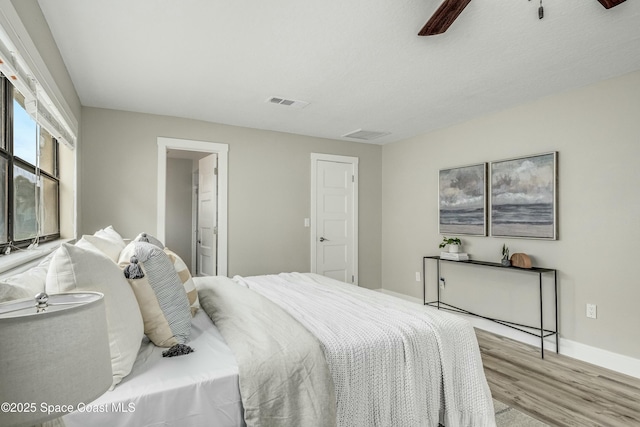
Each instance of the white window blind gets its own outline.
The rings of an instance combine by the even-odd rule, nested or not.
[[[77,127],[65,120],[60,108],[53,102],[54,97],[49,94],[37,80],[35,71],[29,68],[25,59],[26,52],[19,52],[12,40],[10,34],[14,33],[14,39],[19,39],[14,27],[10,25],[9,18],[6,14],[0,12],[0,70],[9,80],[25,97],[25,104],[27,112],[44,128],[59,141],[71,148],[75,148],[77,137]]]

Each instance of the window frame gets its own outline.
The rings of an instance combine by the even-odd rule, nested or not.
[[[39,168],[15,155],[14,154],[13,140],[14,116],[13,107],[14,87],[8,79],[0,72],[1,96],[2,107],[0,105],[0,124],[3,128],[0,143],[0,156],[7,160],[6,203],[6,224],[7,242],[0,242],[0,253],[6,253],[7,248],[25,248],[31,245],[36,241],[43,242],[60,239],[60,194],[59,143],[55,137],[51,135],[53,146],[53,174]],[[16,166],[35,175],[41,175],[43,179],[50,179],[56,183],[57,190],[56,195],[57,203],[57,232],[52,234],[46,234],[19,240],[14,240],[14,225],[15,221],[14,212],[15,203],[14,196],[14,170]],[[39,132],[44,129],[41,124],[35,122]],[[37,211],[38,216],[42,213]],[[41,197],[45,197],[41,192]]]

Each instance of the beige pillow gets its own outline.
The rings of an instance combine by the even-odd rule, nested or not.
[[[189,270],[187,266],[179,256],[168,248],[164,248],[165,253],[168,255],[184,287],[188,297],[192,316],[195,315],[200,307],[199,303],[197,290]]]
[[[49,294],[76,291],[96,291],[104,294],[110,345],[113,379],[112,388],[120,382],[125,376],[129,374],[137,356],[143,336],[143,322],[135,296],[118,266],[106,257],[93,251],[64,243],[54,254],[46,278],[46,289]]]
[[[137,299],[144,323],[144,332],[155,345],[162,347],[171,347],[177,344],[184,344],[189,341],[191,330],[191,313],[189,301],[184,287],[168,255],[161,249],[151,243],[133,241],[121,253],[119,265],[122,268]]]

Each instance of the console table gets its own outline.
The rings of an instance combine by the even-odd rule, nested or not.
[[[555,269],[534,267],[528,269],[510,266],[506,267],[499,263],[472,260],[466,261],[457,261],[442,259],[438,256],[425,256],[423,259],[423,304],[436,307],[442,309],[474,316],[486,319],[540,338],[541,350],[541,358],[544,358],[544,338],[555,335],[556,341],[556,353],[559,353],[558,312],[558,297],[557,272]],[[466,310],[446,303],[441,300],[440,293],[440,284],[441,278],[440,271],[442,262],[453,263],[464,266],[475,265],[490,268],[497,268],[505,270],[515,270],[526,273],[538,275],[539,289],[539,302],[540,322],[540,326],[531,326],[489,317]],[[543,304],[543,297],[542,278],[543,274],[553,274],[554,286],[555,308],[555,330],[544,329]],[[426,302],[426,276],[427,272],[426,267],[427,260],[435,260],[437,265],[437,279],[436,283],[437,291],[437,300]],[[535,329],[536,333],[529,331]],[[531,330],[523,329],[527,328]]]

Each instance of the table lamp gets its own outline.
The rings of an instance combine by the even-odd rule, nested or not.
[[[0,406],[0,426],[28,426],[41,423],[64,415],[77,409],[79,403],[88,404],[104,393],[112,385],[112,375],[104,296],[97,292],[60,293],[49,296],[43,293],[37,295],[35,305],[33,299],[21,299],[0,304]]]

